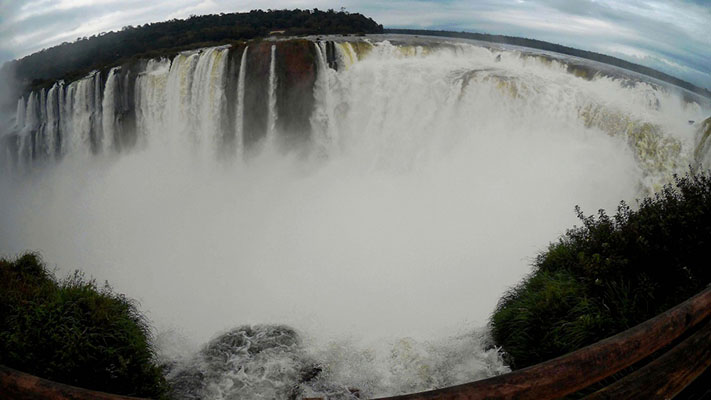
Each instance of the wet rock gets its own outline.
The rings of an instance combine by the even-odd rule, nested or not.
[[[295,144],[299,139],[307,139],[311,130],[310,120],[313,110],[315,101],[313,92],[316,79],[316,56],[313,42],[305,40],[293,40],[278,42],[276,50],[276,70],[278,79],[277,92],[277,108],[278,112],[277,129],[281,137],[286,140],[285,145],[289,148]]]
[[[195,356],[172,370],[168,378],[174,389],[173,395],[177,399],[191,400],[207,398],[214,399],[297,399],[302,391],[301,385],[317,378],[322,369],[306,356],[297,332],[289,327],[281,325],[255,325],[236,328],[212,340]]]

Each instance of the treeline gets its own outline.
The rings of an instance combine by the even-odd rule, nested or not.
[[[247,40],[267,36],[273,31],[284,31],[284,35],[381,33],[384,28],[373,20],[357,13],[298,9],[294,10],[254,10],[249,12],[199,16],[193,16],[184,20],[179,19],[133,27],[128,26],[117,32],[111,32],[80,38],[71,43],[67,42],[6,64],[3,68],[14,71],[22,86],[36,86],[42,82],[83,76],[90,71],[118,63],[122,60],[148,53],[159,54],[164,51],[222,43],[232,40]]]
[[[648,67],[633,63],[607,55],[573,48],[539,40],[510,36],[465,32],[401,29],[386,29],[384,33],[427,35],[470,39],[505,44],[520,46],[555,52],[587,59],[615,66],[646,75],[688,90],[711,99],[711,91],[694,85],[688,82],[656,70]]]

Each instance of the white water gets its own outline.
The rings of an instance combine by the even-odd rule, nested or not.
[[[237,105],[235,129],[235,135],[237,154],[242,154],[244,147],[244,119],[245,107],[244,103],[245,99],[245,95],[246,63],[249,46],[246,46],[241,57],[238,80],[237,91],[238,92],[237,99]]]
[[[111,150],[113,146],[114,137],[116,134],[117,129],[116,122],[116,100],[119,81],[118,68],[112,68],[107,77],[102,106],[102,124],[103,132],[101,144],[103,151],[107,152]]]
[[[271,45],[271,55],[269,71],[268,92],[268,104],[267,127],[266,139],[268,144],[274,144],[276,141],[276,129],[277,109],[276,104],[277,100],[276,96],[277,84],[277,79],[275,70],[276,66],[276,45]]]
[[[215,149],[220,143],[219,133],[222,119],[225,114],[225,82],[226,62],[229,50],[224,48],[207,49],[199,59],[195,70],[193,83],[191,91],[191,111],[193,118],[194,126],[192,130],[196,140],[207,150],[209,155],[214,154]]]
[[[26,107],[26,103],[24,99],[25,98],[21,98],[19,99],[18,99],[16,115],[16,128],[21,129],[25,124],[24,120],[26,112],[25,107]]]
[[[60,113],[59,104],[59,99],[62,93],[63,85],[58,84],[54,84],[49,91],[47,97],[46,109],[47,121],[45,132],[45,152],[48,159],[52,160],[55,158],[57,150],[57,141],[59,133],[59,127],[60,121],[59,117]]]
[[[248,323],[286,323],[298,329],[306,339],[303,352],[327,366],[328,385],[359,387],[369,395],[418,390],[484,377],[505,370],[494,352],[487,352],[480,332],[502,292],[528,273],[530,260],[576,221],[572,206],[579,203],[588,214],[651,191],[674,172],[683,172],[693,153],[695,127],[686,121],[701,121],[710,110],[683,103],[679,97],[644,84],[625,88],[609,77],[586,81],[565,72],[565,66],[507,52],[499,53],[468,45],[435,48],[399,47],[383,42],[360,54],[349,44],[337,45],[339,71],[326,68],[325,48],[318,47],[313,125],[314,158],[268,151],[250,156],[248,163],[225,164],[213,157],[224,109],[227,49],[217,48],[181,54],[173,60],[151,60],[136,81],[137,126],[142,146],[117,157],[86,157],[96,82],[93,76],[69,85],[60,103],[68,154],[59,164],[26,177],[17,186],[5,175],[1,178],[0,253],[13,254],[28,249],[38,251],[63,274],[78,267],[140,302],[164,340],[170,330],[185,338],[182,350],[197,347],[219,332]],[[268,138],[277,134],[275,50],[272,46],[269,76]],[[22,109],[25,131],[36,129],[40,99],[33,93]],[[166,357],[180,352],[162,344]],[[111,107],[104,92],[104,112]],[[244,85],[237,85],[243,100]]]
[[[95,90],[95,73],[90,76],[70,84],[67,89],[67,100],[66,102],[68,118],[70,127],[72,134],[64,144],[68,152],[75,156],[88,157],[90,153],[91,132],[96,114],[99,110],[96,106],[94,94]]]
[[[317,78],[314,89],[315,104],[313,113],[311,117],[311,121],[313,137],[315,147],[327,154],[333,150],[334,138],[329,135],[334,133],[336,119],[334,115],[329,113],[332,109],[328,106],[331,102],[330,95],[331,91],[329,87],[336,78],[336,71],[329,69],[326,55],[325,42],[313,43],[317,55],[316,59],[317,67]]]
[[[19,157],[21,165],[26,165],[31,156],[32,150],[30,136],[30,132],[38,128],[39,122],[39,106],[36,92],[32,92],[29,96],[27,102],[26,107],[20,110],[25,113],[24,117],[22,119],[24,122],[23,128],[20,133],[20,152]]]
[[[166,118],[155,122],[165,134],[161,139],[160,146],[168,147],[172,143],[183,143],[190,136],[195,123],[191,121],[195,119],[192,113],[191,104],[193,94],[192,90],[195,77],[195,70],[200,58],[204,58],[203,54],[196,52],[192,52],[178,55],[172,62],[166,88],[165,102],[156,104],[160,109],[165,108]],[[139,93],[146,88],[140,87]],[[201,83],[207,85],[208,81]]]

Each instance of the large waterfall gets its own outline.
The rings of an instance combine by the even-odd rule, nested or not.
[[[710,103],[660,83],[590,62],[515,48],[486,47],[480,43],[383,35],[363,38],[325,38],[260,42],[187,51],[169,57],[134,61],[29,93],[18,101],[15,129],[0,140],[0,253],[9,254],[36,249],[63,274],[78,268],[138,300],[156,328],[161,355],[171,367],[170,377],[184,398],[282,398],[329,394],[333,398],[394,394],[450,385],[506,372],[506,367],[487,339],[486,322],[501,294],[528,273],[530,260],[576,221],[574,205],[589,213],[654,192],[674,174],[709,166]]]

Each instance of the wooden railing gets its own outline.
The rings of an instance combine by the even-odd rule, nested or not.
[[[437,399],[459,400],[496,399],[533,399],[537,400],[556,399],[589,387],[610,376],[653,356],[653,360],[624,377],[585,398],[590,400],[611,399],[672,399],[711,366],[711,287],[684,302],[645,322],[619,334],[558,358],[520,370],[487,379],[431,391],[384,398],[379,400],[414,400]],[[127,400],[132,398],[91,391],[49,381],[0,366],[0,399],[36,400],[41,399],[68,400]]]
[[[145,400],[132,397],[122,396],[84,389],[51,381],[21,372],[4,366],[0,366],[0,399],[5,400]]]
[[[590,386],[646,358],[661,349],[666,347],[686,333],[704,322],[703,327],[696,333],[682,342],[656,361],[663,368],[654,370],[655,366],[648,365],[647,371],[638,370],[635,374],[637,379],[651,369],[654,373],[648,378],[664,384],[671,375],[680,374],[679,383],[653,390],[651,386],[637,385],[633,396],[640,399],[672,398],[704,371],[710,362],[711,341],[701,342],[711,334],[708,320],[711,313],[711,287],[699,294],[679,305],[649,320],[621,333],[566,355],[530,367],[487,379],[451,387],[419,393],[385,398],[380,400],[465,399],[469,400],[486,399],[530,399],[534,400],[557,399]],[[628,382],[619,381],[611,386],[588,397],[594,399],[613,398],[630,386]],[[687,357],[700,361],[693,368]],[[699,353],[701,347],[705,347],[703,362]],[[672,365],[670,361],[681,361]]]

